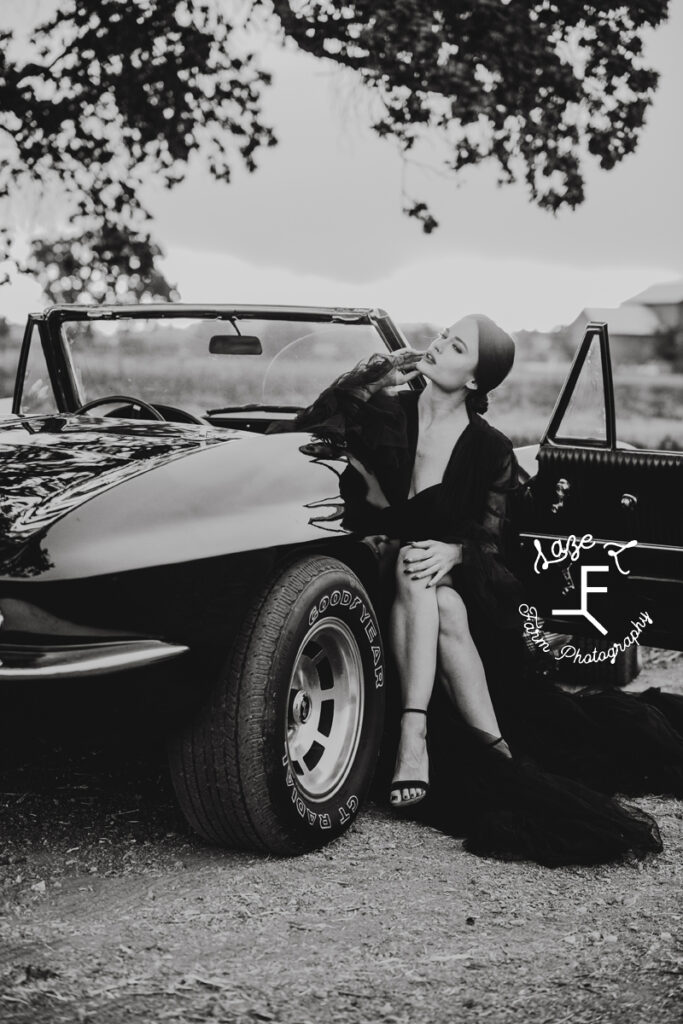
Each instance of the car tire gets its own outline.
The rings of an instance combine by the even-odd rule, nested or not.
[[[173,736],[169,744],[170,770],[180,806],[191,827],[207,841],[238,848],[291,856],[318,847],[345,831],[356,816],[371,783],[383,732],[385,700],[385,663],[377,616],[359,578],[343,563],[325,554],[300,557],[275,574],[245,617],[235,644],[229,667],[193,720]]]

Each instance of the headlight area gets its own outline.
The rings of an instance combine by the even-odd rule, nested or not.
[[[16,598],[1,598],[0,603],[0,681],[26,681],[72,679],[134,669],[177,658],[187,653],[188,646],[156,639],[109,632],[71,622],[37,606]]]
[[[273,556],[258,552],[82,579],[53,581],[0,579],[0,680],[10,677],[29,679],[66,678],[105,674],[176,660],[186,662],[189,654],[212,663],[222,658]]]
[[[143,668],[149,665],[172,659],[187,653],[187,647],[151,640],[102,642],[84,644],[64,643],[57,645],[40,644],[22,645],[0,644],[0,681],[27,682],[46,680],[74,679],[100,675],[110,675],[121,671]]]

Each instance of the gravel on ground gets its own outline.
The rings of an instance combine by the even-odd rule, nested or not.
[[[659,821],[665,845],[662,855],[605,866],[548,869],[528,862],[503,863],[466,854],[460,841],[413,822],[398,820],[384,807],[372,803],[344,837],[320,851],[288,860],[212,849],[188,833],[180,821],[167,780],[162,746],[118,734],[93,744],[86,738],[65,740],[48,731],[5,751],[0,769],[0,1020],[8,1022],[112,1022],[317,1022],[521,1022],[525,1024],[680,1023],[683,1013],[683,966],[681,884],[683,877],[683,803],[663,795],[634,801]],[[650,651],[636,688],[653,685],[683,693],[683,656]]]

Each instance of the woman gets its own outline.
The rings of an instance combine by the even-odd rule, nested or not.
[[[604,746],[583,706],[572,718],[563,693],[556,708],[546,694],[526,685],[521,664],[520,586],[505,562],[508,498],[516,486],[517,469],[511,442],[478,414],[487,408],[487,394],[505,378],[514,360],[513,339],[487,317],[472,314],[438,335],[425,354],[405,352],[374,358],[341,377],[298,417],[296,425],[345,438],[353,471],[345,487],[357,506],[364,490],[365,514],[356,513],[356,528],[377,534],[385,562],[399,542],[395,593],[390,616],[390,644],[400,677],[402,706],[400,735],[391,793],[391,803],[401,809],[423,801],[429,787],[426,721],[435,678],[439,679],[458,714],[449,716],[443,707],[432,718],[439,733],[435,746],[441,792],[424,802],[429,820],[448,828],[467,827],[470,849],[505,856],[531,856],[546,863],[606,860],[629,850],[639,853],[662,848],[654,821],[574,781],[547,774],[521,757],[512,758],[499,726],[497,710],[515,737],[514,750],[566,750],[566,722],[573,722],[579,749],[591,739]],[[652,731],[651,717],[667,736],[664,775],[683,760],[683,741],[659,712],[638,702],[644,726]],[[421,373],[429,380],[424,391],[389,394],[386,390]],[[570,749],[566,762],[577,768]],[[573,774],[581,779],[581,763]]]
[[[514,361],[514,340],[485,316],[468,316],[439,334],[404,380],[420,372],[429,381],[417,404],[418,430],[409,489],[398,533],[411,535],[411,541],[401,549],[397,562],[396,595],[391,612],[390,639],[400,676],[403,710],[395,772],[390,792],[393,806],[406,806],[420,801],[428,790],[428,762],[426,742],[426,714],[438,666],[441,679],[466,724],[487,743],[510,757],[509,748],[502,738],[489,693],[483,664],[470,634],[466,604],[458,588],[467,592],[462,575],[464,532],[450,538],[457,522],[440,514],[440,487],[449,488],[444,478],[456,445],[465,443],[467,429],[482,432],[495,472],[483,514],[496,519],[503,510],[498,499],[513,482],[515,465],[509,440],[485,425],[476,412],[486,408],[486,394],[504,380]],[[394,383],[395,373],[391,373],[367,388],[370,395]],[[485,529],[496,554],[497,522]]]

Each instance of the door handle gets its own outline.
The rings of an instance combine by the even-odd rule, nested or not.
[[[565,478],[561,478],[557,481],[555,490],[556,502],[551,505],[551,512],[556,515],[564,505],[564,500],[570,486],[569,482]]]
[[[621,497],[620,501],[622,508],[629,510],[633,510],[637,506],[638,500],[637,496],[629,493],[624,493]]]

